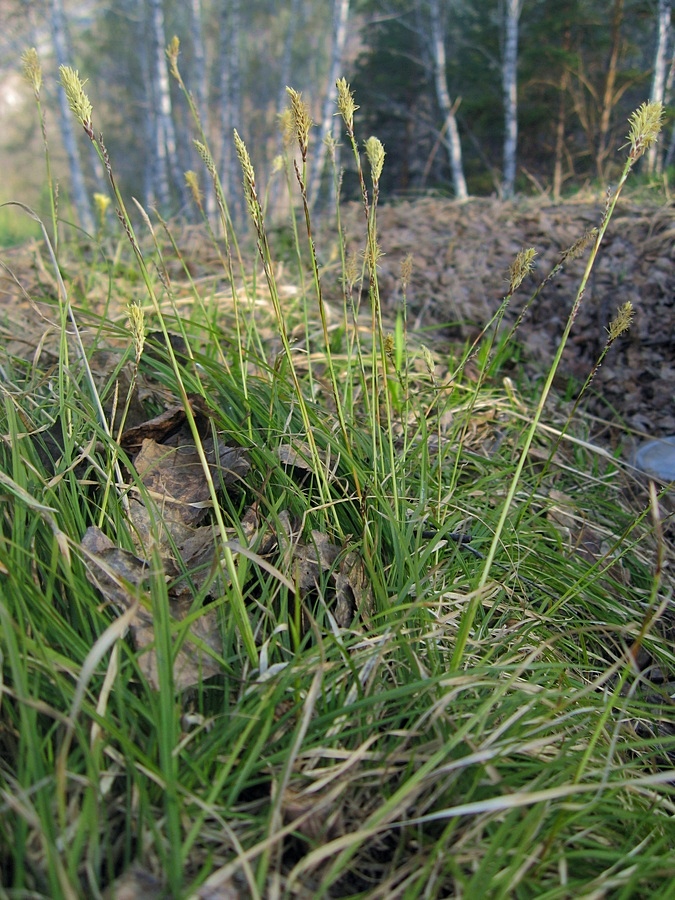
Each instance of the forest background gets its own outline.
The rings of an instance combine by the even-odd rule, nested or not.
[[[629,113],[648,98],[663,100],[669,111],[663,138],[644,161],[643,172],[666,183],[675,158],[672,102],[675,67],[671,0],[355,0],[261,0],[220,2],[160,0],[97,2],[3,0],[0,42],[0,163],[3,172],[0,200],[21,199],[43,212],[49,207],[44,173],[33,161],[39,157],[42,138],[30,88],[21,75],[20,54],[35,45],[43,65],[42,103],[60,191],[61,212],[91,232],[95,228],[94,193],[107,190],[102,165],[70,114],[57,78],[59,64],[79,68],[95,110],[95,127],[103,130],[122,192],[167,215],[196,216],[185,181],[185,171],[196,171],[209,203],[208,177],[192,140],[187,104],[171,74],[165,50],[174,35],[180,39],[180,72],[196,102],[234,217],[244,219],[241,175],[231,136],[235,127],[246,142],[273,216],[283,219],[286,193],[273,177],[283,138],[279,118],[286,105],[286,84],[302,91],[317,123],[309,199],[319,209],[335,189],[326,158],[334,152],[345,171],[341,196],[355,199],[358,190],[348,153],[340,157],[339,118],[334,116],[335,80],[345,75],[356,94],[360,134],[376,134],[388,151],[381,192],[386,199],[435,191],[444,196],[492,195],[508,197],[515,192],[548,192],[555,201],[592,183],[607,184],[615,176]],[[6,244],[20,239],[34,223],[17,222],[17,212],[4,210],[0,238]]]

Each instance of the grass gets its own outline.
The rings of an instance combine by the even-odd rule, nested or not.
[[[475,345],[453,359],[414,342],[403,313],[389,325],[379,296],[377,208],[383,149],[370,138],[363,169],[348,84],[339,84],[339,107],[362,182],[364,205],[363,257],[347,260],[337,207],[335,237],[342,254],[343,308],[327,302],[314,248],[314,223],[305,196],[310,130],[301,96],[292,91],[285,173],[294,197],[296,282],[305,288],[289,300],[278,281],[275,250],[244,141],[236,140],[258,255],[239,246],[203,133],[197,133],[219,203],[223,236],[210,249],[221,266],[210,287],[194,279],[176,227],[143,214],[145,238],[138,239],[75,72],[63,75],[73,110],[107,165],[127,247],[103,225],[96,261],[72,241],[60,240],[51,262],[59,298],[51,303],[57,341],[28,360],[6,353],[2,363],[0,589],[0,897],[112,897],[126,890],[169,897],[672,897],[673,852],[672,620],[665,611],[672,591],[663,566],[666,545],[655,488],[639,507],[628,501],[622,464],[588,440],[581,414],[561,418],[549,390],[584,290],[582,284],[559,352],[541,386],[515,388],[498,373],[510,345],[498,327],[532,260],[527,250],[514,262],[503,307]],[[150,480],[131,426],[161,451],[156,471],[169,478],[176,429],[186,456],[170,489]],[[646,106],[633,116],[623,181],[657,130],[658,111]],[[612,208],[594,232],[569,252],[587,252],[589,276]],[[165,440],[146,421],[174,403],[179,422]],[[77,310],[68,299],[83,269],[88,282]]]

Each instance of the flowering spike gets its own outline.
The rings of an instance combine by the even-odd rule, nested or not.
[[[353,120],[354,114],[359,108],[354,101],[354,95],[349,85],[344,77],[336,81],[337,93],[337,102],[338,110],[344,121],[350,134],[353,132]]]
[[[509,270],[509,294],[513,294],[518,288],[526,276],[531,273],[534,267],[534,259],[536,255],[534,248],[529,248],[519,251]]]
[[[376,186],[379,182],[383,168],[385,156],[385,152],[383,144],[378,138],[372,136],[365,141],[366,154],[371,168],[371,174],[373,182]]]
[[[629,158],[631,162],[635,162],[648,150],[651,145],[657,141],[663,122],[664,113],[663,104],[659,101],[650,101],[642,104],[629,118],[630,129],[628,137],[630,148]]]
[[[35,47],[25,50],[21,57],[23,74],[26,80],[32,86],[36,99],[39,98],[42,81],[42,71],[37,51]]]
[[[78,121],[82,126],[89,137],[93,140],[92,114],[93,108],[84,90],[85,81],[80,78],[78,71],[68,66],[62,65],[59,68],[61,83],[65,91],[69,106]]]

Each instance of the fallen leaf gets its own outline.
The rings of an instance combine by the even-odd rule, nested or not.
[[[139,558],[130,552],[119,548],[97,528],[93,526],[86,530],[81,543],[87,559],[87,577],[98,589],[106,600],[125,610],[141,595],[147,594],[147,583],[150,573],[150,567],[147,561]],[[222,671],[221,664],[195,642],[195,638],[218,655],[222,655],[222,644],[216,612],[207,608],[189,627],[189,633],[175,656],[174,667],[174,685],[177,690],[183,690],[196,684],[202,680]],[[155,638],[152,612],[142,604],[129,627],[137,649],[150,648],[138,657],[139,666],[153,688],[160,689],[156,653],[153,646]],[[169,591],[170,614],[173,620],[182,621],[192,610],[192,593],[189,599],[178,599]]]

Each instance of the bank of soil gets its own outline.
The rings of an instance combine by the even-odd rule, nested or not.
[[[381,207],[377,224],[383,254],[379,263],[380,286],[388,308],[394,309],[401,298],[400,265],[407,254],[413,254],[413,271],[407,291],[409,318],[418,328],[437,325],[448,340],[474,336],[496,311],[508,286],[508,269],[519,250],[532,246],[537,252],[535,271],[516,294],[505,319],[511,324],[537,286],[559,261],[562,253],[602,220],[606,200],[553,204],[542,201],[523,200],[506,203],[495,199],[475,199],[463,204],[433,197]],[[563,358],[559,384],[572,377],[582,384],[604,347],[608,325],[619,306],[630,300],[636,312],[629,334],[615,342],[595,380],[585,408],[605,419],[616,419],[641,435],[658,436],[675,434],[675,202],[647,205],[620,201],[611,220]],[[548,283],[527,314],[518,331],[528,375],[540,372],[551,362],[578,289],[588,256],[588,249]],[[363,211],[354,206],[345,217],[348,233],[356,239],[362,232]]]

